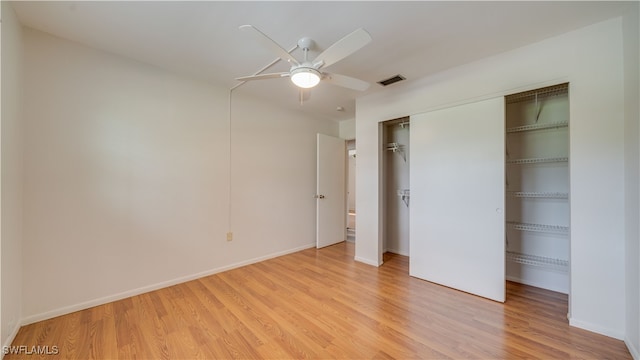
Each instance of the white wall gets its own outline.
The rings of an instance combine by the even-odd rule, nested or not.
[[[571,82],[571,121],[570,144],[571,202],[572,206],[571,223],[572,238],[571,253],[571,324],[621,339],[625,331],[624,212],[624,194],[620,191],[624,186],[624,133],[622,53],[622,19],[613,19],[518,49],[446,71],[362,98],[357,101],[356,132],[358,144],[357,181],[358,240],[356,244],[356,258],[367,263],[381,264],[379,176],[379,122],[479,99],[488,98],[567,81]],[[412,184],[413,189],[420,184]]]
[[[336,136],[338,124],[314,120],[295,113],[280,111],[261,101],[248,99],[241,89],[234,91],[232,109],[232,171],[229,175],[229,90],[178,76],[150,66],[91,49],[32,30],[25,32],[25,101],[24,296],[24,322],[28,323],[211,273],[240,264],[314,245],[315,133],[322,132]],[[227,242],[225,233],[234,231],[234,241]]]
[[[234,89],[232,134],[233,138],[232,161],[232,228],[235,237],[231,251],[237,258],[251,258],[278,251],[283,251],[301,247],[315,246],[315,241],[316,185],[316,132],[338,137],[338,124],[327,120],[315,120],[279,109],[254,99],[240,99],[243,91]]]
[[[635,2],[636,11],[627,13],[623,19],[624,43],[625,129],[625,158],[626,244],[626,327],[625,342],[636,360],[640,359],[640,207],[640,104],[638,100],[640,96],[639,84],[640,80],[640,49],[639,38],[640,28],[638,23],[640,16],[640,4]]]
[[[2,12],[1,35],[2,50],[1,79],[1,183],[0,254],[1,273],[0,288],[1,295],[0,330],[0,342],[2,346],[9,345],[18,330],[20,323],[22,296],[22,253],[21,248],[23,234],[22,221],[22,210],[23,178],[22,163],[23,159],[22,144],[23,125],[22,116],[22,29],[9,2],[1,1]]]
[[[339,122],[339,137],[348,140],[355,139],[356,135],[356,123],[355,119],[351,119],[349,120],[344,120]]]

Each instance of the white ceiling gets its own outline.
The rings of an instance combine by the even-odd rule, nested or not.
[[[268,35],[286,49],[292,48],[300,37],[308,36],[315,40],[319,49],[310,54],[312,58],[331,44],[359,27],[365,28],[374,39],[371,43],[348,58],[330,67],[328,71],[359,78],[372,83],[371,89],[364,93],[323,84],[312,90],[310,99],[300,106],[297,91],[287,79],[274,79],[249,82],[235,90],[254,94],[285,107],[293,108],[329,119],[340,120],[354,118],[355,98],[371,92],[386,90],[375,82],[397,74],[405,75],[408,81],[553,36],[622,14],[630,9],[632,2],[425,2],[420,1],[296,2],[183,2],[179,1],[167,2],[14,2],[13,7],[24,25],[96,48],[102,49],[186,75],[209,81],[230,88],[236,84],[235,78],[252,74],[276,58],[237,27],[244,24],[252,24]],[[281,62],[270,71],[280,71],[289,69]],[[400,82],[389,87],[405,86]],[[302,57],[297,49],[293,56]],[[346,111],[335,111],[341,105]]]

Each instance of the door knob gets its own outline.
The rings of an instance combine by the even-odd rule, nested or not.
[[[319,199],[323,199],[326,197],[323,195],[315,195],[314,198]]]

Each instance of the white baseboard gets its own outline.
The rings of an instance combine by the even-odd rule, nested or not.
[[[504,278],[509,281],[515,282],[526,285],[544,289],[565,294],[569,293],[568,289],[563,288],[559,287],[549,287],[548,284],[534,281],[529,281],[529,280],[514,276],[508,276],[508,275]]]
[[[596,333],[610,337],[620,340],[624,340],[624,333],[607,328],[594,324],[572,318],[570,318],[568,323],[572,326],[576,327]]]
[[[233,269],[252,264],[289,254],[315,247],[315,242],[291,249],[262,256],[194,274],[185,276],[170,280],[104,297],[60,308],[33,315],[28,316],[22,319],[21,324],[25,325],[82,310],[145,293],[208,276]]]
[[[388,252],[404,256],[409,256],[409,253],[407,252],[402,251],[395,249],[387,249],[386,252]]]
[[[382,263],[378,263],[378,261],[375,261],[356,256],[355,258],[354,256],[354,260],[365,264],[377,267],[378,267],[383,264]]]
[[[632,356],[633,359],[636,360],[640,360],[640,353],[639,349],[636,348],[630,340],[626,339],[625,338],[624,342]]]
[[[3,350],[7,347],[9,347],[13,342],[20,328],[20,324],[16,324],[10,335],[9,335],[5,341],[2,345],[3,346]],[[3,351],[0,351],[0,359],[3,359],[5,355]]]

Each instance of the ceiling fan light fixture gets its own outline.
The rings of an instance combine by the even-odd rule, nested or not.
[[[298,68],[291,71],[291,81],[297,86],[301,88],[311,88],[317,86],[321,79],[320,72],[313,68],[301,67],[303,68]]]
[[[239,28],[250,34],[266,48],[276,55],[277,59],[253,75],[235,78],[243,83],[250,80],[256,80],[289,77],[294,85],[302,89],[314,88],[320,81],[354,90],[363,91],[368,89],[370,84],[364,81],[344,75],[325,73],[324,69],[351,55],[367,44],[372,41],[370,34],[362,28],[356,30],[332,44],[313,59],[309,61],[309,50],[314,46],[314,42],[309,38],[303,38],[299,40],[297,46],[288,51],[252,25],[244,25]],[[288,72],[268,73],[261,73],[279,60],[287,61],[291,67]],[[303,61],[299,61],[290,54],[296,49],[301,49],[304,53]]]

